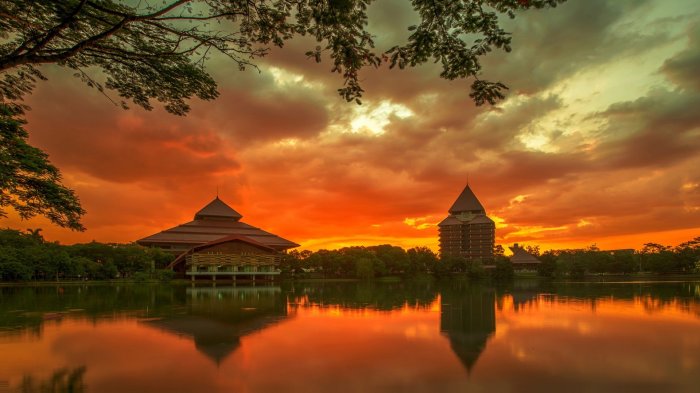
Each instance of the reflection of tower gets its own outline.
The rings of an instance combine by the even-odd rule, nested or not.
[[[493,259],[493,249],[495,245],[495,224],[486,214],[484,208],[475,195],[468,184],[449,210],[449,215],[438,224],[439,233],[440,253],[441,257],[463,257],[469,259],[478,259],[489,260]]]
[[[182,313],[146,322],[151,325],[172,333],[191,337],[199,351],[218,364],[240,346],[240,338],[266,328],[287,318],[286,299],[279,287],[212,287],[198,288],[187,288],[187,310]]]
[[[489,338],[495,331],[495,290],[474,286],[464,288],[452,288],[441,291],[441,316],[440,327],[441,333],[448,338],[452,349],[469,372],[473,367],[483,350]]]

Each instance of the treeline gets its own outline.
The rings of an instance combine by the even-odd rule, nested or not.
[[[594,246],[581,250],[549,250],[540,255],[537,247],[527,250],[534,254],[541,262],[537,272],[544,277],[562,277],[581,278],[589,274],[623,274],[642,273],[665,274],[687,274],[700,273],[700,236],[674,247],[666,246],[655,243],[647,243],[640,251],[627,250],[603,251]]]
[[[413,276],[423,274],[431,274],[439,277],[449,275],[462,273],[472,278],[481,278],[490,275],[498,279],[513,277],[513,266],[507,258],[498,256],[492,261],[468,260],[464,258],[455,257],[439,258],[437,254],[426,247],[417,247],[406,250],[398,246],[386,245],[364,247],[360,246],[347,247],[335,250],[321,250],[314,252],[308,250],[300,251],[294,250],[284,255],[281,265],[282,272],[289,275],[325,278],[355,278],[366,279],[389,276]]]
[[[93,242],[84,244],[66,245],[45,241],[38,230],[30,230],[25,233],[16,230],[6,229],[0,231],[0,281],[27,281],[90,280],[105,280],[119,278],[159,278],[166,279],[172,276],[172,272],[161,270],[173,260],[173,256],[155,248],[148,248],[131,244],[108,244]]]
[[[465,275],[470,278],[478,279],[488,277],[500,280],[512,278],[514,274],[514,268],[509,258],[503,256],[504,249],[498,244],[494,251],[494,260],[470,260],[459,257],[449,257],[441,258],[427,247],[419,247],[406,250],[400,247],[388,245],[366,247],[359,246],[342,248],[337,250],[299,251],[294,250],[284,256],[281,266],[283,273],[298,276],[326,278],[359,278],[363,279],[387,276],[409,276],[419,274],[429,274],[439,277],[455,275]],[[642,273],[665,274],[700,274],[700,237],[673,247],[652,243],[647,243],[641,251],[627,250],[605,251],[594,246],[578,250],[550,250],[540,254],[539,247],[526,247],[527,251],[539,259],[541,263],[534,268],[541,277],[558,277],[581,278],[587,275],[602,274],[625,274]]]
[[[164,269],[175,257],[157,248],[147,248],[133,244],[108,244],[94,242],[67,246],[45,241],[38,230],[21,231],[6,229],[0,231],[0,281],[106,280],[119,278],[134,279],[156,278],[171,279],[174,272]],[[441,258],[426,246],[407,249],[391,245],[347,247],[335,250],[303,251],[294,250],[283,255],[280,268],[285,276],[324,278],[351,278],[370,279],[376,277],[430,275],[438,277],[461,275],[474,279],[488,277],[500,280],[512,278],[514,274],[513,264],[503,254],[503,247],[496,246],[493,260],[469,260],[458,257]],[[540,254],[539,247],[526,247],[527,251],[541,260],[536,272],[543,277],[558,277],[579,278],[594,274],[630,274],[635,273],[680,274],[700,273],[700,236],[674,247],[651,243],[646,244],[642,250],[603,251],[594,246],[580,250],[550,250]]]

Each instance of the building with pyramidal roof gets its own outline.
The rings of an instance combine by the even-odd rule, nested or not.
[[[536,269],[542,262],[533,255],[527,252],[527,250],[519,245],[520,244],[516,243],[511,247],[509,248],[513,254],[510,258],[511,262],[515,269]]]
[[[495,244],[495,223],[486,214],[484,208],[468,184],[449,209],[449,215],[438,224],[440,252],[441,257],[463,257],[471,260],[475,259],[488,260],[493,259],[493,251]]]
[[[137,241],[138,244],[149,247],[158,247],[177,256],[170,268],[190,276],[206,276],[214,278],[218,276],[240,276],[275,275],[279,273],[279,252],[299,246],[298,244],[240,221],[243,216],[221,200],[217,197],[195,214],[194,220],[143,238]]]

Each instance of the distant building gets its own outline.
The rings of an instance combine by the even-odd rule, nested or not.
[[[536,269],[541,262],[540,260],[533,255],[529,253],[523,248],[518,245],[516,242],[512,247],[509,247],[513,254],[510,259],[515,269]]]
[[[441,257],[451,256],[462,257],[469,259],[476,259],[489,260],[493,259],[493,251],[495,244],[495,224],[486,214],[484,208],[471,189],[468,184],[449,210],[449,215],[443,221],[438,224],[440,249]]]
[[[243,216],[217,197],[196,213],[193,221],[165,230],[137,241],[140,245],[160,248],[179,257],[169,266],[177,272],[193,277],[204,276],[215,278],[219,276],[235,277],[239,276],[278,275],[279,253],[283,251],[300,245],[240,221]]]

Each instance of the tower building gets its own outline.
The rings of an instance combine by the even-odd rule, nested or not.
[[[471,260],[474,259],[489,260],[493,259],[493,251],[495,244],[495,226],[494,221],[487,217],[483,206],[467,184],[464,189],[449,210],[449,215],[438,224],[440,253],[441,257],[463,257]]]

